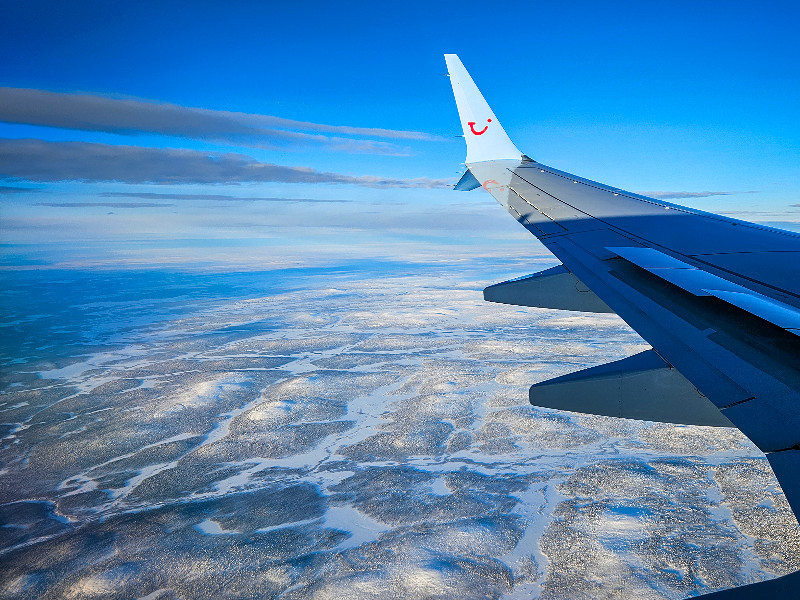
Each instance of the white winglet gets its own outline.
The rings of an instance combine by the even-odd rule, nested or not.
[[[456,54],[446,54],[445,58],[467,146],[466,164],[485,161],[508,159],[520,159],[522,154],[511,141]]]

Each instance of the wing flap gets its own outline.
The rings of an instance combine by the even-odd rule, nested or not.
[[[614,417],[681,424],[732,427],[732,423],[684,377],[667,363],[654,350],[648,350],[624,359],[590,368],[533,385],[529,392],[530,403],[535,406]]]
[[[614,312],[603,301],[562,264],[531,275],[492,285],[484,289],[484,297],[485,301],[523,306],[586,312],[605,313]]]

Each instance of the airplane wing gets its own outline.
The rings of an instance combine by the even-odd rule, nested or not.
[[[765,453],[795,515],[800,515],[800,235],[668,203],[591,181],[536,162],[516,149],[456,55],[445,55],[467,147],[467,171],[456,187],[465,190],[483,187],[563,263],[559,267],[489,287],[483,292],[486,300],[520,305],[618,314],[651,345],[653,349],[618,361],[533,385],[529,395],[533,405],[605,415],[665,422],[737,427]]]

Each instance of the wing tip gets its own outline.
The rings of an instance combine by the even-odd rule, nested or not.
[[[510,139],[459,58],[456,54],[444,54],[467,147],[467,163],[481,162],[495,160],[521,160],[523,156]]]

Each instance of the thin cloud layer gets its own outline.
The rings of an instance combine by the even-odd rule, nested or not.
[[[244,154],[203,152],[192,150],[110,145],[84,142],[49,142],[33,139],[0,139],[0,178],[34,182],[55,182],[59,181],[178,184],[231,184],[257,182],[349,184],[379,188],[444,188],[453,184],[450,180],[422,178],[410,179],[396,179],[371,176],[355,176],[319,171],[309,168],[284,166],[260,162]]]
[[[0,185],[0,195],[8,195],[12,194],[25,193],[37,192],[41,190],[35,188],[31,188],[12,186],[8,186]]]
[[[143,208],[166,207],[174,207],[176,204],[168,203],[138,202],[121,202],[117,203],[111,202],[38,202],[33,205],[39,206],[63,208],[103,207],[114,208]]]
[[[145,134],[157,134],[254,146],[284,146],[288,144],[321,144],[336,151],[390,154],[403,154],[404,150],[389,142],[348,138],[343,136],[350,136],[399,140],[434,140],[439,138],[423,132],[329,125],[286,119],[274,116],[186,107],[173,104],[152,102],[139,99],[116,99],[97,95],[60,93],[34,89],[0,87],[0,121],[86,131],[96,131],[128,135]]]
[[[721,191],[702,191],[698,192],[680,191],[644,191],[640,192],[635,192],[641,195],[664,200],[675,199],[700,198],[730,195],[735,192]]]
[[[130,192],[105,192],[98,195],[101,197],[110,198],[136,198],[166,200],[205,201],[233,201],[256,202],[301,203],[348,203],[348,200],[330,199],[293,198],[273,197],[243,197],[219,194],[196,194],[174,193]]]

